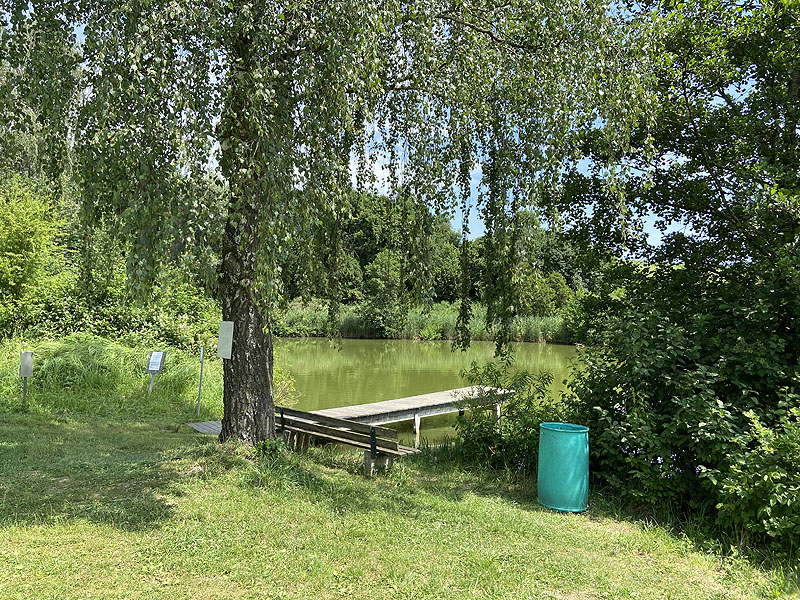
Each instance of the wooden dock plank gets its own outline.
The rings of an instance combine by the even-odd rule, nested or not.
[[[413,419],[416,413],[421,417],[445,414],[459,410],[458,403],[465,399],[476,395],[484,389],[480,386],[470,386],[451,390],[425,394],[392,400],[358,405],[313,411],[316,414],[375,425]]]

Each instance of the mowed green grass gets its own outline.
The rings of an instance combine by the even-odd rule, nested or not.
[[[690,542],[659,528],[616,519],[605,504],[592,496],[590,511],[580,515],[559,514],[537,505],[532,484],[509,485],[424,455],[399,462],[389,475],[366,479],[360,472],[359,454],[314,447],[305,455],[279,451],[256,459],[237,446],[220,446],[214,439],[169,422],[87,423],[6,412],[0,414],[0,598],[146,598],[150,599],[277,598],[417,599],[422,598],[650,599],[773,598],[782,586],[779,574],[746,563],[695,551]]]

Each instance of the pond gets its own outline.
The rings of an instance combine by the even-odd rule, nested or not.
[[[460,371],[476,361],[482,364],[493,359],[494,342],[474,342],[467,352],[452,352],[449,341],[369,340],[344,339],[338,348],[326,339],[315,338],[281,339],[276,348],[280,364],[289,370],[301,395],[295,407],[302,410],[314,410],[381,401],[461,387],[469,384],[460,377]],[[564,388],[562,381],[568,377],[570,363],[577,353],[573,346],[530,343],[514,344],[517,368],[536,372],[548,369],[554,376],[553,389],[557,392]],[[434,441],[452,432],[455,414],[422,420],[422,437]],[[402,438],[407,442],[412,438],[410,423],[389,425],[400,430]]]

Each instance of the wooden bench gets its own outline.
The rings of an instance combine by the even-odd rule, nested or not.
[[[290,449],[301,451],[307,448],[312,437],[330,443],[342,444],[364,449],[365,465],[365,474],[371,476],[375,470],[389,470],[395,458],[416,454],[420,450],[398,444],[396,430],[376,425],[370,425],[283,407],[276,407],[275,422],[277,432],[282,432]]]

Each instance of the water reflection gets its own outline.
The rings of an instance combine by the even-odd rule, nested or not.
[[[288,368],[294,377],[298,391],[302,394],[297,407],[303,410],[313,410],[387,400],[459,387],[467,385],[458,373],[475,361],[482,363],[492,360],[494,348],[493,342],[474,342],[467,352],[452,352],[450,342],[444,341],[421,342],[402,340],[343,340],[339,349],[324,338],[281,339],[277,346],[281,364]],[[515,345],[516,363],[518,367],[533,371],[549,370],[554,376],[556,391],[563,388],[562,380],[567,377],[570,362],[577,352],[572,346],[520,343]]]

